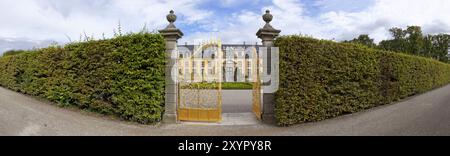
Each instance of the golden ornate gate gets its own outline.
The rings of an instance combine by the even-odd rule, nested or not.
[[[252,79],[253,83],[252,100],[252,110],[255,114],[258,119],[261,119],[262,112],[261,105],[262,98],[261,93],[262,95],[261,84],[261,77],[260,72],[261,74],[261,68],[259,55],[256,50],[257,49],[253,49],[252,60],[251,67],[252,65]]]
[[[207,42],[194,49],[194,51],[191,56],[185,57],[180,57],[178,60],[179,73],[178,86],[178,98],[177,117],[179,121],[195,121],[216,122],[221,121],[222,103],[221,85],[222,79],[222,60],[223,56],[222,51],[221,42],[217,40]],[[204,56],[205,51],[208,51],[211,55],[207,57]]]

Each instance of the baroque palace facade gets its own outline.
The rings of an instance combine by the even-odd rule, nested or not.
[[[252,77],[255,72],[253,62],[255,62],[254,56],[257,50],[262,45],[229,44],[220,45],[222,54],[218,54],[218,46],[212,46],[197,51],[198,46],[192,45],[178,45],[179,59],[184,60],[179,66],[179,74],[184,80],[192,82],[209,82],[218,81],[216,75],[221,71],[222,82],[252,82],[253,78]],[[222,59],[216,58],[220,55],[222,55]],[[222,61],[220,65],[217,64],[219,60]],[[221,67],[221,70],[216,67]]]

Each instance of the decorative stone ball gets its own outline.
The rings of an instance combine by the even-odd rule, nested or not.
[[[171,23],[175,22],[177,18],[176,14],[175,16],[173,9],[172,11],[171,9],[170,14],[167,15],[167,20]]]
[[[263,20],[267,23],[271,22],[273,18],[273,16],[271,15],[269,10],[266,10],[266,14],[263,15]]]

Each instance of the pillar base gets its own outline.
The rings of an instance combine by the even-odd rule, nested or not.
[[[162,123],[167,124],[174,124],[178,123],[176,114],[164,114],[163,116]]]
[[[262,114],[262,122],[266,124],[276,125],[277,124],[274,114]]]
[[[263,108],[262,119],[263,123],[272,124],[276,124],[276,120],[274,114],[274,110],[275,106],[274,105],[274,101],[275,97],[273,93],[263,93]]]

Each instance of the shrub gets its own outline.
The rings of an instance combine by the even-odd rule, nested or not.
[[[16,55],[5,56],[0,59],[0,85],[27,94],[46,98],[62,106],[67,106],[71,105],[105,114],[116,115],[128,120],[144,123],[149,123],[160,121],[164,108],[165,74],[165,62],[164,41],[162,36],[158,34],[138,33],[121,36],[111,39],[69,44],[63,47],[50,47]]]
[[[322,120],[390,103],[394,101],[442,86],[450,82],[450,65],[430,59],[385,51],[372,49],[359,45],[312,39],[295,36],[285,36],[277,39],[275,43],[280,49],[280,86],[275,96],[275,113],[279,125],[289,125],[298,123]]]
[[[16,55],[19,54],[26,52],[27,51],[21,50],[11,50],[4,52],[2,56]]]

